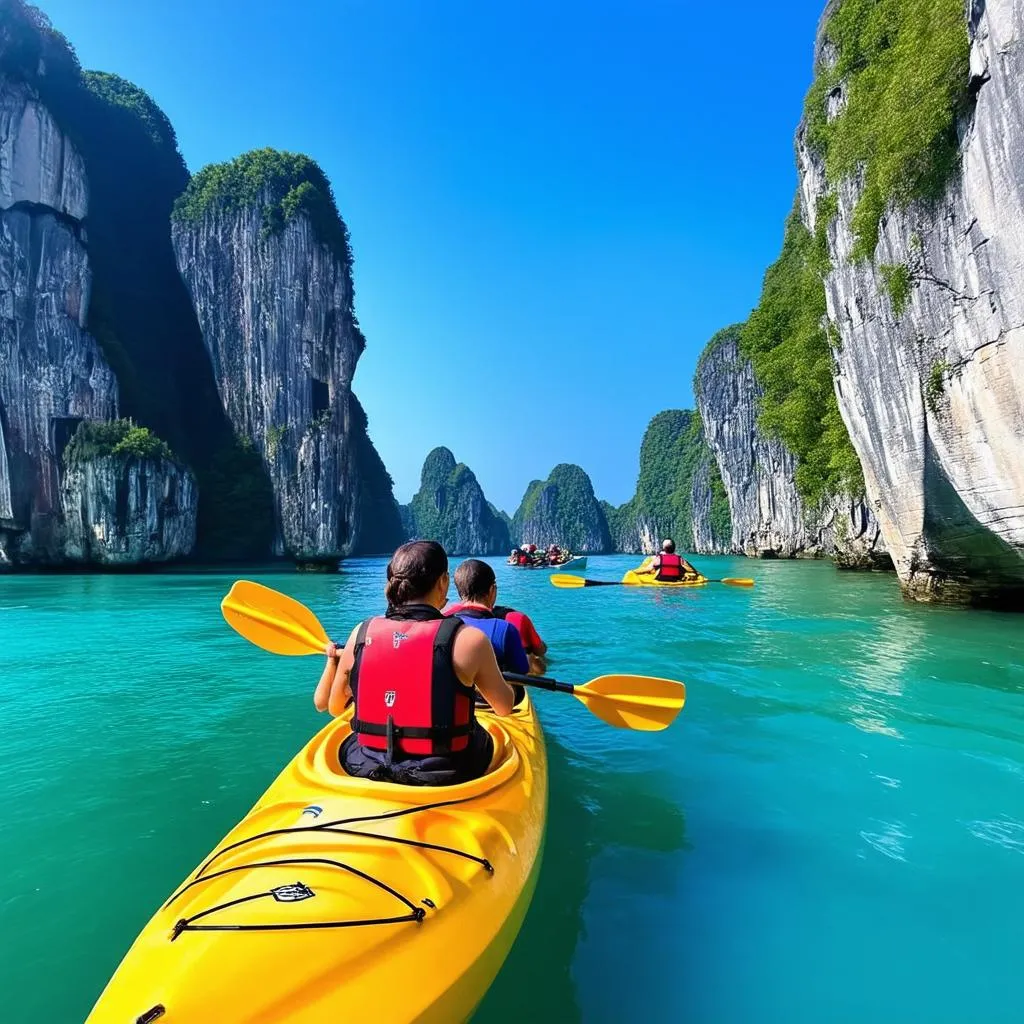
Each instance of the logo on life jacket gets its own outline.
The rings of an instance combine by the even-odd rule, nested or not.
[[[384,700],[386,707],[390,708],[393,707],[396,701],[396,690],[387,690],[384,694]]]
[[[408,634],[396,631],[392,635],[394,649],[399,649],[401,642],[410,638]]]

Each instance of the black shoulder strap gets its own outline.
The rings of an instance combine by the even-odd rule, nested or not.
[[[508,614],[514,610],[510,607],[504,606],[494,606],[492,610],[494,617],[507,620]]]
[[[353,649],[353,665],[349,677],[349,686],[354,700],[356,696],[358,683],[358,677],[368,629],[371,620],[367,619],[360,624],[357,631]]]

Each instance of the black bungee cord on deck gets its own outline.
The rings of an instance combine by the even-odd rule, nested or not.
[[[494,874],[493,865],[486,859],[451,847],[343,827],[363,822],[380,821],[460,804],[475,798],[468,797],[461,800],[444,801],[370,815],[340,819],[316,825],[273,829],[247,837],[216,851],[198,870],[195,877],[176,891],[164,905],[165,911],[189,889],[204,882],[240,871],[297,864],[328,865],[350,873],[386,892],[408,909],[408,913],[392,917],[338,921],[253,924],[195,924],[199,920],[231,907],[269,897],[279,902],[300,902],[315,896],[314,890],[300,881],[224,902],[175,923],[170,942],[186,931],[263,931],[337,928],[424,921],[426,911],[383,881],[344,862],[322,857],[290,858],[239,865],[207,874],[208,869],[222,855],[255,841],[280,835],[308,833],[327,833],[368,838],[458,856],[478,864],[489,874]],[[425,897],[421,903],[434,910],[434,903]]]

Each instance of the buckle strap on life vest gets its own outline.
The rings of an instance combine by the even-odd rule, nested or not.
[[[352,722],[352,731],[369,735],[384,736],[393,734],[396,739],[433,740],[444,741],[461,736],[469,735],[473,730],[473,723],[468,723],[446,727],[404,727],[383,725],[376,723],[370,723],[354,718]]]
[[[364,737],[370,747],[386,750],[388,764],[393,757],[452,755],[453,747],[462,750],[475,727],[472,704],[473,689],[457,678],[452,660],[455,635],[465,625],[459,617],[447,618],[434,608],[416,607],[397,609],[385,616],[397,625],[407,617],[402,612],[412,612],[408,620],[425,625],[428,619],[435,620],[429,650],[420,652],[417,672],[428,673],[421,683],[408,678],[409,664],[397,655],[393,670],[378,645],[390,631],[379,629],[382,620],[378,617],[361,622],[354,639],[354,664],[350,680],[357,708],[352,723],[353,734]],[[406,692],[404,688],[430,685],[429,707],[423,707],[421,695],[420,710],[410,715],[408,710],[396,717],[390,710],[398,694]],[[364,699],[364,666],[371,653],[369,645],[372,636],[374,671],[371,695]],[[394,632],[396,651],[400,642],[410,638],[402,632]],[[412,753],[407,748],[411,744],[422,748]]]

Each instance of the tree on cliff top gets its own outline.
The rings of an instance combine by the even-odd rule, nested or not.
[[[46,102],[52,95],[77,83],[81,69],[76,53],[64,35],[55,29],[47,16],[36,7],[21,0],[0,0],[0,72],[13,79],[26,82],[36,88]]]
[[[809,146],[822,156],[831,186],[858,174],[862,182],[851,226],[856,239],[854,258],[871,258],[878,243],[880,222],[890,202],[904,207],[912,201],[935,199],[941,194],[959,162],[958,122],[970,107],[970,44],[963,0],[842,0],[833,10],[823,30],[832,48],[821,56],[805,105],[806,138]],[[844,105],[830,118],[829,104],[837,89],[842,89]]]
[[[207,166],[198,172],[175,204],[172,217],[178,223],[199,222],[212,210],[234,211],[262,205],[264,233],[275,233],[300,214],[307,215],[319,239],[350,267],[352,260],[349,232],[337,209],[332,188],[324,172],[315,161],[305,155],[264,148],[245,153],[231,161]]]

